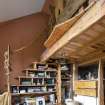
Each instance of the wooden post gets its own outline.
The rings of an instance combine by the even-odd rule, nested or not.
[[[10,46],[8,44],[8,48],[7,51],[5,51],[4,55],[5,59],[4,63],[4,67],[6,71],[7,81],[7,90],[9,95],[8,98],[8,105],[11,105],[11,101],[10,88]]]
[[[61,104],[61,67],[62,66],[58,65],[57,76],[57,104],[61,105],[59,104]]]
[[[61,13],[62,11],[63,13],[63,7],[64,9],[63,4],[63,0],[54,0],[55,4],[55,13],[56,21],[58,17]]]
[[[99,105],[104,105],[104,92],[103,79],[103,67],[102,60],[99,60],[99,64],[98,73],[98,95]]]
[[[28,70],[26,70],[26,76],[28,76]]]
[[[75,89],[75,81],[78,80],[78,67],[76,63],[74,63],[73,66],[73,92]]]

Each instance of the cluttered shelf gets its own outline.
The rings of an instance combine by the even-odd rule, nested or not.
[[[77,80],[75,81],[84,82],[88,82],[95,81],[99,81],[96,79],[92,80]]]
[[[25,93],[13,93],[10,95],[15,96],[30,96],[28,95],[35,96],[43,96],[53,94],[57,91],[53,91],[51,92],[37,92],[27,93],[29,92]]]
[[[22,71],[24,72],[28,71],[33,72],[56,72],[56,70],[48,70],[48,68],[47,68],[44,70],[40,70],[29,68]]]
[[[38,87],[51,86],[55,86],[57,84],[45,84],[43,85],[12,85],[12,87]]]
[[[24,76],[20,76],[17,78],[15,79],[55,79],[57,77],[36,77]]]
[[[70,80],[70,78],[60,78],[63,80]]]

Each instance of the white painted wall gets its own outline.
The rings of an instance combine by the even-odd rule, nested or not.
[[[83,104],[84,105],[98,105],[98,99],[95,97],[93,97],[85,96],[78,95],[74,97],[74,100],[79,102]]]
[[[46,0],[0,0],[0,22],[1,22],[17,18],[31,14],[41,11],[42,8],[45,1]]]

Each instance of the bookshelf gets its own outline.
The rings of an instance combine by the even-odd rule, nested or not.
[[[60,63],[61,69],[61,86],[62,92],[61,97],[62,95],[62,100],[61,100],[64,105],[65,103],[65,99],[70,98],[70,92],[71,84],[70,86],[71,76],[70,78],[71,72],[71,68],[70,70],[71,66],[69,63]]]
[[[31,66],[30,64],[30,67],[22,71],[23,75],[16,78],[14,79],[17,79],[18,83],[17,85],[11,85],[11,92],[12,98],[17,97],[37,97],[41,96],[45,97],[45,100],[50,98],[51,95],[53,95],[54,103],[58,103],[59,102],[59,98],[56,98],[60,96],[58,91],[56,90],[59,90],[57,79],[59,78],[60,79],[58,75],[58,65],[53,63],[48,63],[46,64],[42,63],[38,63],[34,62],[34,64],[33,62]]]

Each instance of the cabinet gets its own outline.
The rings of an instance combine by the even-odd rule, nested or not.
[[[97,97],[98,95],[97,91],[98,89],[98,66],[96,65],[87,65],[89,66],[79,67],[78,70],[77,80],[74,81],[74,90],[76,95],[79,95],[91,97]]]
[[[97,97],[97,81],[92,81],[86,80],[88,81],[84,80],[86,81],[77,81],[79,80],[75,81],[75,94],[86,96],[90,96]]]

